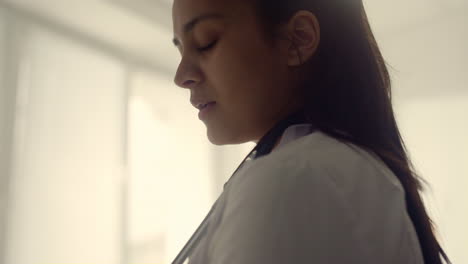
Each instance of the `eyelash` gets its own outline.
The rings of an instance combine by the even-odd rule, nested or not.
[[[217,42],[218,41],[215,41],[213,42],[207,46],[196,49],[200,52],[205,52],[213,48]]]

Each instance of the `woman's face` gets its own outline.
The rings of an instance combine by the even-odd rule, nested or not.
[[[274,124],[297,107],[295,99],[290,71],[281,45],[269,43],[264,38],[250,1],[228,0],[174,0],[173,11],[173,21],[174,41],[181,54],[181,60],[174,80],[177,85],[184,88],[190,89],[192,101],[198,103],[217,102],[211,106],[202,120],[206,124],[208,139],[215,145],[243,143],[249,141],[257,142]]]

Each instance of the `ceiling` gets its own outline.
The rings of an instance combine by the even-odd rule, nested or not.
[[[0,0],[0,4],[23,12],[26,16],[38,18],[63,27],[67,30],[78,33],[82,36],[111,46],[137,61],[142,61],[168,72],[174,72],[178,63],[179,53],[172,45],[172,33],[171,10],[172,0],[88,0],[74,1],[52,0]],[[403,32],[414,29],[448,16],[463,15],[468,6],[466,0],[364,0],[367,12],[377,39],[396,37]]]
[[[94,0],[74,1],[52,0],[0,0],[0,4],[14,10],[28,18],[45,23],[82,37],[118,51],[134,61],[141,62],[147,65],[151,65],[161,70],[173,72],[178,62],[175,58],[179,57],[177,49],[173,47],[172,41],[171,14],[171,5],[170,1],[156,0],[152,1],[144,0]]]

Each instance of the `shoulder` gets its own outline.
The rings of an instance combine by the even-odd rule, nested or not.
[[[244,171],[243,175],[239,175],[232,187],[238,191],[232,191],[248,196],[248,192],[254,192],[256,196],[263,190],[265,195],[275,196],[285,192],[297,194],[302,191],[307,195],[318,194],[335,199],[340,199],[350,208],[358,214],[362,212],[367,212],[369,207],[388,206],[384,203],[395,202],[404,207],[404,191],[398,179],[379,157],[355,145],[342,142],[321,132],[316,132],[291,142],[274,152],[253,162],[249,169]]]
[[[254,162],[247,173],[261,175],[290,174],[303,174],[307,177],[313,177],[321,179],[327,178],[342,188],[351,187],[354,185],[360,186],[379,185],[385,185],[389,188],[399,190],[403,190],[400,182],[394,174],[378,156],[360,147],[350,143],[344,143],[319,131],[298,139],[284,146],[280,149]]]
[[[212,245],[212,255],[217,263],[229,263],[230,256],[239,256],[242,260],[235,263],[269,263],[302,262],[307,259],[314,259],[321,263],[342,263],[346,262],[363,263],[380,261],[384,263],[401,263],[417,253],[417,239],[409,218],[406,213],[404,192],[395,175],[375,156],[356,146],[345,144],[320,132],[317,132],[291,142],[276,151],[254,161],[246,170],[242,170],[225,190],[226,199],[219,228],[216,234],[217,242]]]

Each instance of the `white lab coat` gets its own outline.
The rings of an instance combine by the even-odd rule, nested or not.
[[[319,131],[303,136],[310,126],[302,124],[289,127],[284,133],[279,145],[270,154],[248,162],[235,174],[225,187],[213,209],[206,234],[195,248],[189,259],[189,264],[275,264],[298,263],[330,264],[347,263],[373,263],[386,264],[405,263],[423,264],[423,258],[415,230],[406,210],[403,188],[397,178],[379,158],[353,145],[347,145]]]

